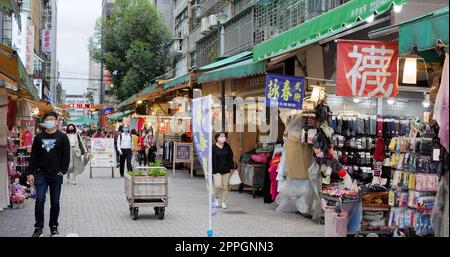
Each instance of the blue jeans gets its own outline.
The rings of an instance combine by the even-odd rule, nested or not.
[[[51,227],[58,226],[58,220],[60,208],[60,199],[61,189],[63,181],[63,176],[56,175],[52,176],[48,175],[46,176],[42,174],[38,173],[35,178],[36,197],[35,208],[35,221],[36,219],[35,228],[44,228],[44,210],[46,198],[47,189],[50,188],[50,196],[51,204],[50,215],[50,219],[49,226]]]
[[[355,234],[359,231],[361,230],[362,214],[362,203],[360,200],[359,202],[347,203],[343,203],[342,205],[342,209],[349,212],[348,217],[348,224],[347,226],[348,234]]]

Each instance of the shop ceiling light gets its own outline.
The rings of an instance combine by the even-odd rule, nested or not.
[[[402,7],[404,6],[400,5],[395,5],[395,3],[393,9],[395,13],[398,13],[402,11]]]
[[[402,82],[405,84],[416,84],[417,78],[417,59],[415,58],[405,58],[405,62],[403,72],[403,77]]]
[[[422,102],[423,107],[426,108],[430,107],[431,103],[430,99],[430,95],[426,93],[424,93],[424,100]]]
[[[360,103],[362,101],[361,98],[358,97],[354,97],[353,99],[354,103]]]
[[[115,86],[112,84],[109,86],[112,88]]]
[[[320,100],[322,91],[323,91],[323,88],[322,88],[318,86],[313,86],[312,85],[313,89],[311,97],[311,100],[315,102],[318,102]]]
[[[374,21],[375,20],[375,16],[373,14],[371,15],[367,18],[366,19],[367,22],[370,23]]]
[[[387,103],[390,105],[393,105],[395,102],[395,98],[391,97],[387,99]]]
[[[137,103],[139,105],[143,103],[143,101],[142,100],[138,100]]]

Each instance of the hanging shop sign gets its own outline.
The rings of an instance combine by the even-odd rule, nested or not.
[[[52,35],[52,31],[50,30],[42,30],[42,51],[45,53],[51,53],[52,49],[52,43],[51,39]]]
[[[90,104],[68,104],[68,107],[72,109],[91,109],[92,107],[92,105]]]
[[[277,74],[267,74],[266,81],[266,105],[272,107],[276,106],[280,108],[302,109],[304,92],[305,78],[301,77],[289,76]]]
[[[40,99],[42,99],[42,84],[43,82],[41,78],[35,78],[34,80],[33,78],[33,83],[37,90],[38,90],[39,98]]]
[[[102,115],[106,116],[107,115],[111,114],[113,112],[112,109],[108,108],[107,108],[103,110]]]
[[[32,119],[21,119],[19,120],[20,132],[20,147],[30,147],[32,146],[34,133],[35,121]]]
[[[374,41],[358,41],[340,40],[337,45],[337,59],[336,82],[336,96],[369,97],[393,97],[398,95],[398,43]]]

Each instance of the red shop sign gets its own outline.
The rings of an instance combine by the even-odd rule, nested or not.
[[[393,97],[398,95],[398,43],[374,41],[360,41],[340,40],[337,45],[337,59],[336,82],[336,96],[343,96],[370,97],[376,96],[379,97]]]

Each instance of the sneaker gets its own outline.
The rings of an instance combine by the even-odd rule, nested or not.
[[[58,237],[60,235],[58,231],[57,227],[52,227],[50,228],[51,232],[51,236],[54,237]]]
[[[221,206],[223,209],[227,209],[227,204],[226,206],[225,202],[222,202]]]
[[[219,207],[220,205],[220,203],[218,199],[215,199],[215,207]]]
[[[33,237],[41,237],[43,233],[43,229],[41,228],[36,228],[34,231],[34,232],[32,236]]]

